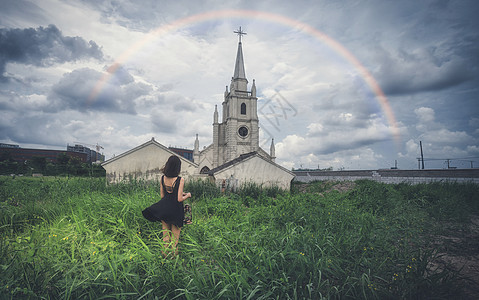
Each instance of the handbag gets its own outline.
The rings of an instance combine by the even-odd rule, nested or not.
[[[187,205],[184,205],[184,218],[183,223],[186,225],[192,224],[192,210],[190,205],[189,204],[185,204]]]

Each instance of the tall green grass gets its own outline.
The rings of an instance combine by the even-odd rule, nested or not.
[[[315,182],[307,193],[287,192],[250,185],[222,195],[212,183],[190,182],[185,188],[192,192],[193,224],[182,228],[178,256],[173,259],[163,259],[162,254],[161,224],[147,222],[140,211],[160,199],[158,184],[136,183],[109,186],[99,179],[22,179],[0,178],[1,211],[0,274],[0,298],[5,299],[105,299],[323,299],[402,299],[445,298],[460,295],[457,275],[451,271],[434,271],[427,267],[436,254],[427,237],[429,232],[440,230],[436,224],[440,221],[464,218],[471,212],[478,212],[479,187],[472,185],[441,184],[437,185],[385,185],[367,181],[357,182],[353,190],[343,193],[328,190],[329,183]]]

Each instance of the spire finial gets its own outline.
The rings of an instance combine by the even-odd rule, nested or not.
[[[242,30],[241,26],[240,26],[238,31],[234,31],[234,33],[236,33],[239,37],[239,43],[241,43],[242,35],[247,35],[247,33],[243,31]]]
[[[270,149],[270,156],[272,161],[274,162],[276,157],[275,155],[275,151],[274,138],[272,138]]]
[[[217,105],[215,105],[214,118],[214,124],[218,124],[218,114]]]

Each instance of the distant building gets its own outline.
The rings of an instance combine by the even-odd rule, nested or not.
[[[44,157],[47,161],[51,162],[56,163],[59,155],[64,154],[72,158],[78,159],[82,162],[87,162],[87,157],[85,153],[80,153],[62,150],[35,149],[22,148],[18,147],[0,147],[0,157],[7,158],[19,162],[23,163],[26,161],[31,161],[35,157]]]
[[[193,150],[181,148],[172,147],[168,147],[170,150],[179,155],[191,161],[193,161]]]
[[[0,148],[19,148],[19,145],[10,144],[0,143]]]
[[[105,156],[96,151],[84,146],[84,145],[79,144],[75,144],[74,146],[67,145],[67,151],[69,151],[79,153],[85,153],[87,158],[87,162],[92,163],[94,163],[98,161],[102,162],[105,160]]]
[[[31,160],[35,157],[44,157],[49,162],[58,163],[58,156],[62,154],[74,159],[77,159],[84,163],[93,163],[97,161],[103,162],[105,157],[96,151],[90,149],[81,145],[69,146],[67,144],[67,150],[36,149],[26,148],[22,148],[18,145],[10,144],[0,143],[0,157],[3,159],[8,159],[23,163]]]

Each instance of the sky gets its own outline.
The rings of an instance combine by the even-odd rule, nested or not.
[[[219,0],[196,1],[118,0],[103,1],[91,0],[64,1],[58,0],[0,0],[0,143],[16,144],[21,147],[62,150],[73,144],[101,145],[107,160],[155,138],[162,145],[193,149],[196,133],[199,137],[200,149],[212,143],[214,105],[220,110],[224,92],[232,77],[239,37],[234,33],[240,26],[246,34],[241,39],[249,89],[254,78],[257,87],[260,146],[268,152],[273,138],[278,163],[289,169],[296,168],[347,170],[392,168],[417,169],[421,142],[426,168],[479,168],[479,17],[479,2],[475,0],[431,0],[259,1]]]

